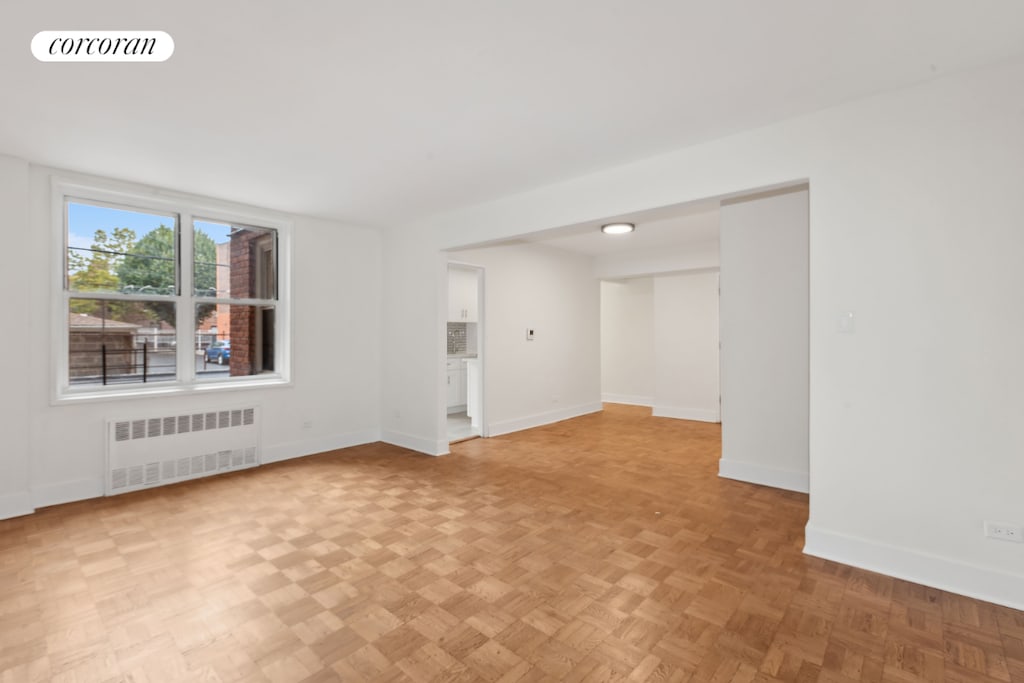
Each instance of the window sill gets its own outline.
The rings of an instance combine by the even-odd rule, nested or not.
[[[121,387],[101,389],[66,390],[53,398],[50,403],[55,406],[155,397],[167,397],[192,396],[277,387],[292,386],[292,381],[277,375],[266,377],[239,379],[235,381],[222,381],[200,382],[188,385],[173,383],[166,383],[161,386],[129,387]]]

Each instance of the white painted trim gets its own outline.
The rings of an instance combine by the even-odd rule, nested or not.
[[[0,495],[0,520],[31,514],[35,509],[32,503],[32,495],[28,492],[18,492]]]
[[[447,440],[436,440],[425,437],[415,436],[392,430],[385,430],[382,434],[380,440],[382,442],[411,450],[428,455],[435,456],[445,455],[449,453],[449,446]]]
[[[264,447],[261,459],[261,464],[267,464],[321,453],[380,441],[380,431],[371,429],[296,441]]]
[[[805,554],[853,566],[946,591],[1024,611],[1024,574],[1011,574],[997,571],[945,557],[889,545],[818,528],[808,523],[805,532]]]
[[[655,417],[662,417],[678,419],[717,423],[721,421],[719,413],[714,410],[697,409],[674,406],[658,405],[656,404],[652,406],[652,415]]]
[[[203,197],[85,176],[78,179],[50,172],[50,217],[52,244],[62,246],[51,250],[51,368],[50,404],[54,406],[77,402],[183,394],[236,388],[245,389],[269,386],[291,386],[292,344],[292,251],[293,219],[286,214]],[[278,297],[275,301],[275,348],[277,355],[275,372],[256,377],[213,379],[197,379],[190,358],[194,332],[181,327],[178,332],[178,372],[175,380],[147,386],[74,387],[70,385],[68,363],[68,304],[71,299],[94,296],[65,289],[65,258],[67,251],[66,202],[69,198],[132,210],[175,213],[178,217],[179,261],[183,268],[179,284],[181,292],[161,299],[175,304],[179,311],[188,310],[202,298],[192,295],[191,269],[183,266],[191,263],[193,219],[225,222],[274,229],[277,234],[277,273]],[[101,298],[124,300],[126,295],[114,293],[94,293]],[[222,303],[259,303],[264,300],[226,300]]]
[[[803,493],[809,493],[809,472],[804,472],[778,469],[756,464],[723,459],[719,460],[719,476],[726,478]]]
[[[32,489],[32,501],[35,508],[40,508],[104,496],[104,477],[73,480],[40,486]]]
[[[450,259],[450,254],[442,250],[441,274],[439,278],[438,303],[438,312],[440,335],[436,338],[444,340],[448,323],[449,275],[449,267],[454,266],[475,271],[477,279],[477,331],[477,356],[480,366],[480,379],[481,391],[478,422],[485,427],[480,430],[482,438],[490,436],[486,429],[486,393],[483,389],[486,385],[487,364],[485,351],[486,347],[486,267],[479,265]],[[446,431],[446,421],[449,414],[466,411],[469,405],[447,406],[447,392],[446,381],[448,356],[444,354],[439,375],[438,389],[441,405],[446,406],[444,416],[439,422],[439,430],[443,435]],[[450,453],[449,442],[446,438],[438,440],[435,452],[412,448],[433,455],[446,455]]]
[[[103,479],[80,479],[47,485],[33,489],[31,496],[25,494],[25,501],[20,501],[14,496],[0,496],[0,519],[31,513],[34,509],[105,496]],[[261,455],[261,464],[265,464],[368,443],[375,443],[381,439],[378,430],[364,430],[342,434],[276,445],[265,449]],[[9,502],[7,498],[14,498],[14,502]],[[9,510],[15,510],[9,514]]]
[[[603,408],[601,402],[584,404],[520,418],[490,424],[486,433],[492,437],[541,426],[597,412],[601,412]]]
[[[612,393],[602,393],[602,402],[628,405],[632,405],[648,407],[652,407],[654,402],[653,397],[628,395]]]

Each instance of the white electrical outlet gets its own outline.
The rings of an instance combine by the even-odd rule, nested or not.
[[[987,537],[1011,542],[1024,543],[1024,527],[1008,524],[986,521],[984,524],[984,532]]]

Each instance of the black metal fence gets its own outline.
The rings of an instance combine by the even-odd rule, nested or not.
[[[178,358],[175,333],[161,333],[109,334],[101,335],[72,332],[69,353],[69,382],[73,385],[98,385],[144,383],[176,380]],[[219,339],[227,340],[227,336],[214,333],[197,333],[193,355],[196,363],[195,372],[204,376],[229,373],[228,351],[220,350],[211,357],[207,350]]]
[[[147,383],[153,381],[165,381],[176,377],[176,361],[175,338],[173,334],[150,334],[106,338],[101,341],[84,338],[73,339],[69,352],[70,384],[100,384]]]

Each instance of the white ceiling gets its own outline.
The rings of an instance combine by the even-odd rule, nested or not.
[[[278,209],[384,226],[502,196],[963,69],[1024,53],[1024,2],[925,0],[826,2],[819,0],[646,0],[432,0],[358,0],[181,0],[173,2],[50,0],[9,0],[0,23],[0,151],[37,162]],[[39,30],[119,29],[167,30],[176,42],[174,57],[162,64],[73,64],[36,62],[28,47]]]
[[[717,199],[704,201],[640,212],[577,225],[569,226],[523,236],[515,241],[522,242],[541,243],[551,247],[586,255],[601,256],[636,251],[667,250],[708,242],[717,242],[719,233],[719,203]],[[601,224],[618,221],[632,222],[636,227],[635,232],[624,235],[606,235],[600,232]]]

